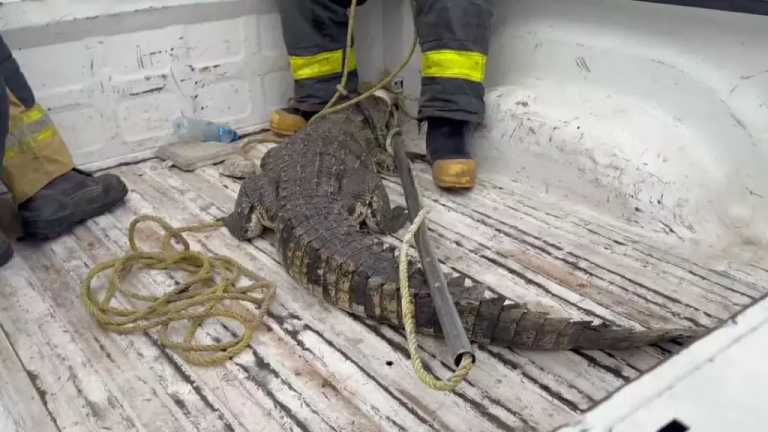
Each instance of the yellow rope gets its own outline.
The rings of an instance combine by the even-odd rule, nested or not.
[[[348,27],[347,32],[341,80],[334,95],[328,102],[321,111],[321,113],[333,106],[341,95],[346,95],[347,93],[346,87],[349,73],[349,64],[351,52],[353,48],[353,36],[356,17],[357,4],[358,0],[351,0],[349,11]]]
[[[133,220],[129,227],[130,254],[98,264],[88,273],[81,286],[81,294],[86,309],[104,329],[121,334],[137,333],[157,328],[161,329],[160,343],[176,352],[189,363],[201,366],[213,366],[223,363],[239,354],[250,345],[254,332],[262,322],[274,299],[275,286],[227,256],[210,256],[190,250],[190,245],[183,232],[204,232],[224,226],[221,221],[179,228],[175,228],[161,218],[145,215]],[[174,289],[161,295],[147,295],[128,289],[120,283],[135,269],[174,270],[186,273],[190,276]],[[235,320],[242,326],[242,335],[230,341],[201,345],[193,340],[205,321],[215,318]],[[164,230],[160,251],[144,251],[136,243],[136,229],[142,222],[153,222]],[[93,281],[99,274],[110,271],[107,288],[99,300],[92,287]],[[127,299],[148,304],[143,307],[120,307],[110,305],[119,295]],[[186,323],[186,330],[181,341],[170,338],[170,326],[175,323]],[[246,286],[237,286],[243,276],[252,283]],[[182,245],[181,251],[172,245],[174,240]]]
[[[414,56],[418,43],[418,35],[414,28],[414,37],[408,55],[402,64],[395,70],[375,85],[360,95],[350,100],[335,106],[334,105],[338,99],[346,90],[346,86],[349,69],[348,61],[352,48],[352,38],[356,16],[357,0],[352,0],[350,8],[350,15],[347,34],[347,43],[345,49],[345,59],[341,82],[337,87],[337,91],[332,98],[321,111],[310,119],[309,124],[326,115],[339,111],[357,103],[371,96],[377,91],[388,85],[397,75],[401,73],[410,62]],[[413,1],[411,3],[413,8]]]
[[[408,265],[407,254],[408,246],[414,239],[416,233],[423,223],[428,213],[426,209],[422,209],[407,232],[401,245],[399,261],[399,271],[402,311],[403,319],[412,365],[418,378],[427,386],[434,390],[452,392],[463,382],[474,366],[474,362],[471,355],[464,355],[459,367],[449,379],[445,380],[439,379],[425,369],[421,358],[418,352],[418,343],[416,331],[415,310],[413,295],[410,289],[408,275]]]

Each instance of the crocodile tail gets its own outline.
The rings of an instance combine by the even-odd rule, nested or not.
[[[649,345],[672,340],[689,340],[702,336],[706,329],[680,328],[661,328],[655,329],[631,328],[564,317],[553,316],[545,312],[531,310],[527,305],[518,303],[497,294],[483,285],[462,277],[450,279],[448,284],[464,327],[470,340],[476,343],[531,350],[612,349],[618,350]],[[437,335],[441,333],[429,293],[422,290],[415,291],[417,326],[422,333]]]
[[[509,303],[498,306],[504,302],[498,300],[482,301],[477,308],[481,313],[477,313],[479,327],[473,330],[473,338],[479,342],[514,348],[537,350],[569,350],[574,349],[597,350],[611,349],[616,350],[633,348],[673,340],[687,340],[700,336],[704,330],[685,328],[663,328],[655,329],[631,328],[569,318],[552,316],[544,312],[534,311],[521,304]],[[485,311],[498,312],[497,318],[482,318]]]

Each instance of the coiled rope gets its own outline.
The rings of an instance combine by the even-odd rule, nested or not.
[[[202,366],[213,366],[221,364],[238,355],[250,345],[254,333],[261,324],[274,299],[275,289],[273,284],[226,256],[211,256],[191,250],[188,240],[182,234],[186,232],[203,232],[222,227],[222,223],[218,222],[175,228],[158,216],[143,215],[134,219],[129,227],[130,252],[124,256],[98,264],[90,271],[81,284],[81,296],[86,309],[103,329],[120,334],[138,333],[153,329],[161,329],[160,340],[161,345],[174,351],[191,364]],[[144,294],[128,288],[122,283],[133,271],[139,269],[178,271],[186,273],[189,277],[172,290],[160,295]],[[206,321],[214,318],[234,320],[242,326],[242,335],[226,342],[206,344],[195,343],[196,335]],[[136,229],[142,222],[151,222],[163,228],[160,251],[146,251],[141,249],[136,240]],[[108,285],[100,299],[91,285],[98,275],[109,271]],[[186,324],[186,331],[180,341],[169,336],[171,327],[175,323]],[[131,303],[144,303],[144,307],[112,306],[119,294]],[[251,281],[250,285],[238,286],[243,276]],[[182,246],[180,250],[173,246],[174,240]]]

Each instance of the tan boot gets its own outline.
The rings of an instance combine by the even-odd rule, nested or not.
[[[291,136],[307,125],[308,121],[313,113],[304,112],[294,108],[282,108],[273,112],[271,118],[271,129],[273,133],[285,136]]]
[[[436,186],[446,189],[472,189],[476,183],[476,162],[471,159],[444,159],[433,162],[432,169],[433,180]]]
[[[427,119],[428,128],[427,135],[427,147],[432,166],[433,180],[436,186],[445,189],[471,189],[475,186],[477,174],[477,167],[467,148],[470,122],[446,118],[431,117]]]

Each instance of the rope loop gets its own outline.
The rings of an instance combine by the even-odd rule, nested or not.
[[[399,274],[401,294],[401,302],[403,318],[406,334],[407,342],[413,368],[420,381],[430,388],[439,391],[452,392],[463,382],[474,367],[474,361],[471,355],[464,355],[458,368],[449,379],[443,380],[435,376],[424,368],[423,361],[418,351],[418,342],[416,328],[415,308],[413,294],[410,288],[408,276],[408,247],[413,241],[418,230],[425,222],[428,211],[425,207],[419,213],[405,235],[400,249],[399,262]]]
[[[124,256],[97,264],[84,279],[81,286],[81,296],[86,309],[103,329],[120,334],[138,333],[154,329],[161,329],[159,338],[161,345],[174,351],[191,364],[202,366],[215,366],[230,360],[248,348],[256,330],[262,323],[274,300],[275,286],[230,257],[215,255],[210,256],[193,250],[183,233],[208,231],[224,226],[220,221],[177,228],[158,216],[142,215],[131,221],[128,232],[130,252]],[[124,283],[132,273],[144,269],[186,273],[187,277],[180,280],[172,273],[176,287],[162,294],[147,294],[138,288],[139,280],[130,284],[130,288]],[[234,321],[240,325],[242,333],[228,341],[212,343],[195,342],[205,322],[214,319]],[[160,241],[160,250],[152,251],[142,249],[137,242],[136,229],[143,223],[151,223],[158,226],[164,233]],[[100,274],[109,272],[107,286],[100,297],[94,291],[93,282]],[[186,325],[183,336],[174,338],[172,328]],[[251,280],[248,285],[240,285],[241,278]]]

